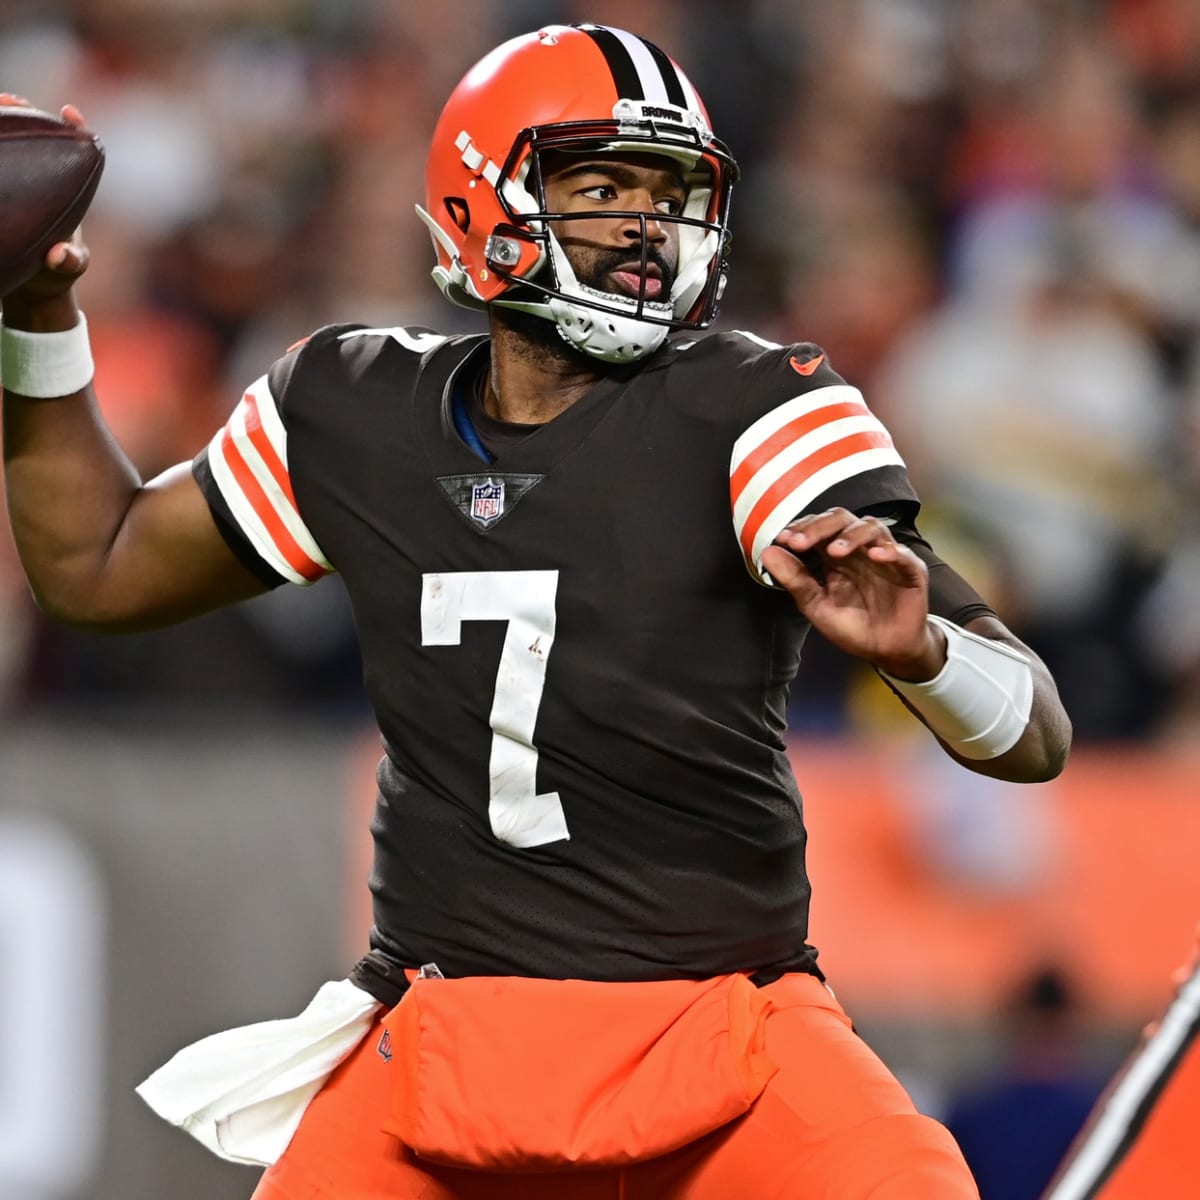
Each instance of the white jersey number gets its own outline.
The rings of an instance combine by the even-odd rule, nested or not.
[[[532,742],[556,625],[557,570],[533,571],[436,573],[423,575],[421,610],[422,641],[424,645],[460,645],[463,621],[506,621],[507,627],[499,662],[489,722],[493,732],[489,766],[489,820],[497,839],[523,849],[570,838],[558,792],[536,793],[537,750]]]

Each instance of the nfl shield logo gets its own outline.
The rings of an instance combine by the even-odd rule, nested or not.
[[[503,481],[497,483],[490,478],[485,482],[472,487],[471,512],[472,518],[484,526],[489,525],[503,515],[505,488]]]

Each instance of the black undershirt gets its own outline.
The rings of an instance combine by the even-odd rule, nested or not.
[[[481,443],[492,456],[493,460],[537,430],[541,425],[508,422],[497,419],[488,414],[483,403],[483,390],[486,383],[486,374],[481,372],[473,378],[464,382],[467,415]]]

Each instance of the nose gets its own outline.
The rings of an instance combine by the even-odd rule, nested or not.
[[[644,239],[651,244],[661,244],[667,241],[668,235],[666,224],[660,220],[661,216],[649,192],[642,192],[630,198],[628,211],[642,215],[625,218],[621,232],[627,240],[640,243]]]

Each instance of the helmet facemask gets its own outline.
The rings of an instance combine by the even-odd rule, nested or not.
[[[638,361],[658,348],[672,329],[701,329],[713,322],[725,282],[730,194],[738,170],[723,146],[698,126],[690,113],[680,110],[678,123],[629,118],[604,122],[568,122],[521,131],[504,165],[488,181],[508,221],[495,224],[485,242],[482,280],[490,273],[507,285],[490,303],[539,316],[553,322],[563,340],[580,351],[607,362]],[[601,158],[630,153],[670,158],[682,168],[687,198],[680,214],[615,211],[593,214],[550,211],[546,199],[543,161],[549,152]],[[553,226],[563,229],[582,219],[639,220],[643,233],[639,240],[642,286],[637,296],[597,289],[579,280]],[[651,249],[646,227],[648,221],[673,229],[678,249],[669,295],[662,300],[648,298],[644,292]],[[456,254],[451,254],[451,267],[435,269],[435,278],[448,298],[468,307],[483,307]],[[453,248],[433,217],[418,207],[418,212],[444,250]]]
[[[654,121],[616,123],[601,138],[595,122],[537,128],[523,132],[498,180],[497,193],[512,221],[495,229],[485,248],[489,268],[513,286],[492,303],[550,319],[568,345],[606,362],[633,362],[655,351],[672,329],[705,327],[713,319],[723,286],[728,236],[726,226],[732,174],[692,131],[665,137]],[[629,153],[670,158],[681,166],[687,195],[681,214],[614,210],[601,213],[552,212],[546,199],[545,158],[549,151],[599,159]],[[601,289],[579,279],[559,235],[565,236],[572,223],[585,220],[638,221],[642,235],[630,245],[630,263],[640,256],[637,272],[641,282],[637,296]],[[663,264],[670,292],[661,299],[646,296],[648,269],[656,257],[646,226],[650,222],[670,230],[678,248],[674,264]],[[520,249],[531,244],[538,248],[533,264],[517,274],[508,265],[530,260]]]

